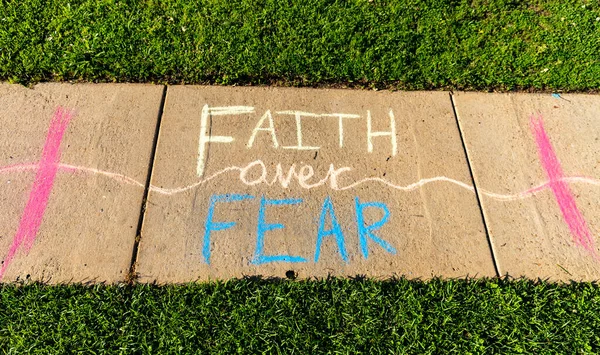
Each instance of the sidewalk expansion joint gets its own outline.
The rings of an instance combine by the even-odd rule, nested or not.
[[[497,278],[502,276],[499,264],[496,255],[493,242],[492,242],[487,223],[487,219],[484,211],[479,192],[474,176],[468,151],[463,132],[458,115],[454,99],[453,92],[449,92],[449,96],[457,126],[458,128],[461,141],[467,162],[467,164],[471,178],[477,202],[481,215],[481,217],[485,232],[488,242]]]
[[[153,143],[149,163],[148,171],[142,201],[140,208],[140,214],[136,231],[136,235],[133,247],[129,271],[125,281],[130,284],[135,282],[137,278],[137,273],[136,268],[139,246],[141,240],[144,221],[148,200],[148,198],[155,161],[155,157],[158,143],[161,125],[167,92],[167,85],[164,84],[158,114]]]

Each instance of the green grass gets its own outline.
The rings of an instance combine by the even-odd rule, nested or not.
[[[408,281],[404,279],[385,281],[330,279],[318,281],[291,281],[233,280],[222,283],[194,284],[179,286],[78,286],[0,285],[0,352],[16,354],[27,353],[149,353],[156,354],[179,353],[293,353],[302,354],[325,353],[489,353],[600,353],[600,287],[585,283],[564,285],[518,280]]]
[[[598,1],[572,0],[482,0],[462,1],[454,0],[344,1],[322,0],[195,0],[7,0],[0,2],[0,80],[26,83],[41,81],[119,81],[183,83],[251,84],[303,85],[308,86],[348,85],[413,89],[465,89],[594,91],[600,88],[600,6]]]

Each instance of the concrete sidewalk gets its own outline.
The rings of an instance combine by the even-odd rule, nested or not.
[[[374,277],[404,276],[415,278],[512,275],[555,280],[599,280],[600,260],[596,238],[600,235],[600,119],[600,97],[593,95],[511,94],[426,92],[377,92],[373,91],[240,87],[164,86],[129,84],[40,84],[31,89],[16,85],[0,84],[0,102],[5,109],[0,119],[0,239],[1,281],[32,280],[48,282],[180,282],[240,277],[245,275],[314,277],[367,275]]]

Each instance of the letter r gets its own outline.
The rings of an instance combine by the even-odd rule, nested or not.
[[[394,255],[396,254],[396,249],[388,242],[376,236],[373,232],[376,230],[381,228],[384,224],[388,222],[390,213],[386,205],[381,202],[371,202],[361,203],[356,196],[355,201],[357,224],[360,247],[362,253],[365,259],[367,259],[369,252],[367,243],[367,239],[369,238],[374,241],[382,247],[388,252]],[[374,207],[382,209],[384,213],[384,215],[382,219],[370,225],[366,225],[364,218],[364,209],[369,207]]]

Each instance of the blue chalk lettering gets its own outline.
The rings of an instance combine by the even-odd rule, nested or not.
[[[333,205],[329,196],[327,196],[325,200],[321,211],[315,253],[315,262],[318,262],[320,255],[321,246],[323,241],[323,238],[332,235],[335,237],[337,244],[339,253],[344,262],[348,263],[348,258],[345,246],[345,242],[341,227],[337,221]],[[328,213],[331,221],[331,229],[327,230],[325,228],[325,220]]]
[[[376,242],[388,252],[394,255],[396,254],[396,249],[386,241],[376,236],[373,232],[374,231],[382,227],[388,221],[390,213],[386,205],[381,202],[371,202],[361,203],[358,197],[355,197],[355,202],[357,223],[360,247],[362,253],[365,259],[367,259],[369,252],[367,242],[367,238],[369,238]],[[364,220],[363,210],[369,207],[374,207],[382,209],[384,212],[383,218],[379,221],[367,226]]]
[[[283,229],[284,225],[277,223],[271,224],[265,222],[265,207],[269,205],[277,206],[286,205],[296,205],[302,203],[303,199],[290,199],[272,200],[266,199],[262,195],[259,211],[257,230],[257,241],[255,254],[251,262],[253,264],[258,265],[273,262],[287,262],[291,263],[306,262],[306,259],[299,256],[281,255],[264,255],[264,237],[266,232],[277,229]]]
[[[223,195],[212,195],[210,199],[208,211],[205,224],[204,233],[203,255],[205,263],[210,264],[210,258],[211,254],[210,247],[210,239],[212,231],[219,231],[231,228],[235,225],[235,222],[214,222],[213,217],[215,205],[218,202],[232,202],[241,201],[255,198],[251,195],[229,194]]]

